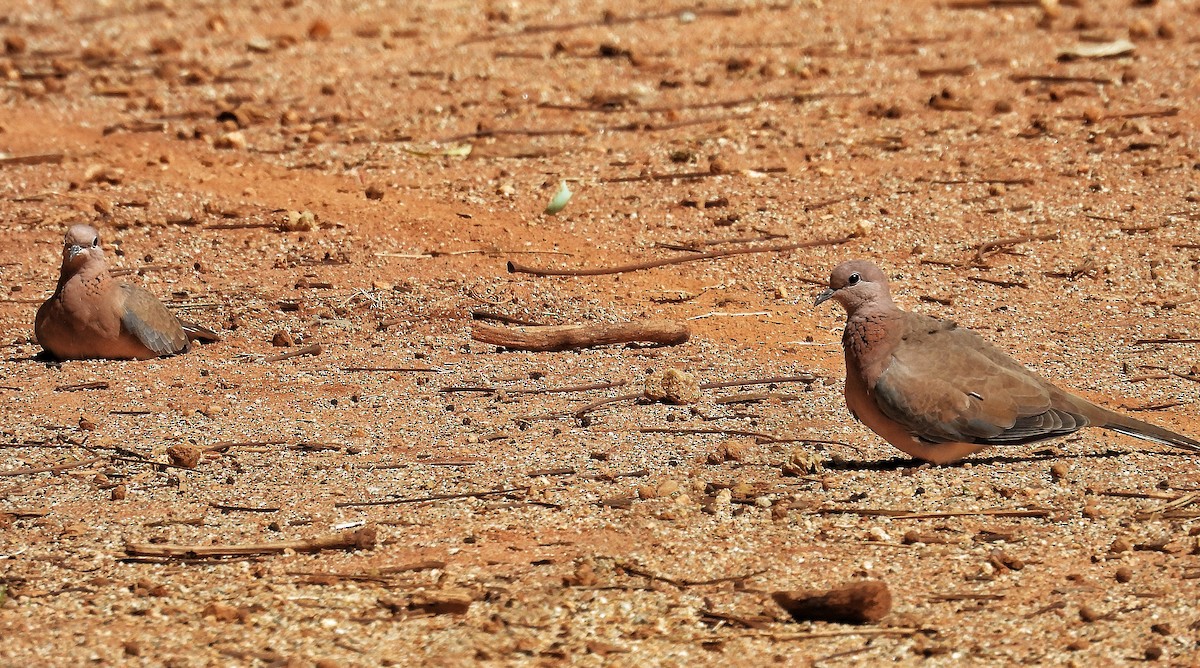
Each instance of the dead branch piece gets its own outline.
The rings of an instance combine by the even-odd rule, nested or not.
[[[667,258],[610,267],[587,269],[544,269],[525,266],[511,260],[507,264],[509,273],[525,273],[537,276],[591,276],[617,274],[664,266],[745,254],[773,252],[783,252],[804,248],[838,245],[848,242],[855,238],[852,234],[841,238],[809,241],[767,246],[760,246],[703,253],[691,253],[681,257]]]
[[[729,381],[706,383],[700,385],[700,389],[721,389],[733,387],[741,387],[754,385],[773,384],[791,383],[796,382],[807,384],[813,384],[819,377],[808,373],[798,375],[792,376],[780,376],[770,377],[740,381]]]
[[[855,514],[867,516],[886,516],[896,520],[917,519],[931,519],[974,516],[1043,518],[1050,516],[1050,511],[1046,509],[1012,510],[1002,509],[989,509],[974,511],[956,511],[920,513],[901,509],[853,509],[823,508],[812,511],[817,514]]]
[[[633,342],[648,342],[664,345],[678,345],[687,341],[690,335],[686,324],[663,320],[626,323],[549,326],[522,329],[493,326],[480,322],[473,323],[472,338],[477,341],[514,349],[538,351],[557,351]]]
[[[990,254],[1015,245],[1025,243],[1032,241],[1052,241],[1060,239],[1058,232],[1038,235],[1025,235],[981,243],[976,248],[975,262],[982,262],[985,257]]]
[[[338,508],[353,507],[366,507],[386,505],[394,505],[471,498],[510,494],[527,491],[529,487],[518,487],[505,489],[463,493],[434,495],[423,497],[392,499],[362,502],[341,502],[333,504]]]
[[[358,529],[339,534],[311,539],[254,544],[236,545],[192,545],[145,543],[127,543],[125,549],[127,555],[176,558],[232,557],[271,554],[279,554],[289,550],[297,552],[315,552],[333,549],[366,550],[375,548],[377,537],[377,531],[375,525],[367,525]]]
[[[432,367],[344,367],[340,370],[344,372],[403,372],[426,373],[441,373],[444,369]]]
[[[729,576],[705,580],[687,580],[672,578],[656,574],[636,566],[625,563],[616,563],[617,567],[628,574],[670,584],[679,588],[685,588],[695,586],[705,586],[730,582],[737,582],[746,580],[766,573],[770,569],[764,569],[740,575]]]
[[[591,403],[577,409],[571,414],[578,419],[583,419],[588,413],[597,408],[613,403],[618,403],[624,401],[637,399],[644,396],[644,392],[636,392],[603,399]],[[558,417],[560,414],[554,414],[548,417]]]
[[[105,381],[97,381],[93,382],[89,382],[67,385],[56,386],[54,391],[67,392],[83,390],[91,390],[93,389],[104,390],[109,388],[109,383]]]
[[[0,471],[0,477],[6,477],[37,474],[47,472],[55,473],[85,466],[104,460],[104,457],[95,457],[91,458],[71,461],[56,465],[37,467],[27,467],[6,471]]]
[[[823,621],[859,624],[877,622],[890,612],[892,605],[892,597],[886,583],[877,579],[844,585],[828,591],[776,591],[771,597],[797,621]]]
[[[64,154],[60,153],[52,153],[50,154],[40,154],[16,156],[12,156],[0,158],[0,166],[20,165],[59,164],[64,160]]]
[[[1149,339],[1139,339],[1135,341],[1135,344],[1141,345],[1152,344],[1193,344],[1200,343],[1200,339],[1194,338],[1185,339],[1155,338]]]
[[[263,362],[271,363],[297,357],[309,355],[315,356],[322,354],[322,348],[320,344],[312,344],[296,350],[283,353],[265,358]]]

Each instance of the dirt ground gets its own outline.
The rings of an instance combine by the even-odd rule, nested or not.
[[[810,306],[831,268],[845,258],[870,257],[886,269],[900,305],[970,326],[1044,375],[1098,402],[1191,435],[1200,435],[1197,344],[1200,333],[1200,8],[1190,2],[707,2],[695,5],[642,2],[260,2],[19,0],[1,15],[0,256],[0,665],[591,665],[1112,664],[1133,661],[1200,663],[1200,473],[1195,458],[1094,429],[1048,444],[987,451],[958,466],[918,466],[850,418],[842,400],[841,308]],[[144,362],[45,362],[31,332],[35,310],[55,287],[64,228],[78,221],[99,227],[112,265],[224,339],[180,356]],[[519,352],[471,340],[477,310],[547,325],[673,319],[692,331],[683,346],[615,345],[565,352]],[[791,620],[770,593],[882,579],[894,599],[889,616],[865,626]],[[576,270],[810,241],[814,244],[590,277],[508,273],[506,263]],[[777,380],[710,388],[682,407],[624,397],[669,367],[709,384]],[[156,547],[264,545],[268,554],[147,557]],[[302,549],[356,530],[364,549]],[[202,449],[196,468],[168,466],[171,446]],[[543,212],[563,181],[575,194],[557,216]],[[320,353],[277,358],[317,343]]]

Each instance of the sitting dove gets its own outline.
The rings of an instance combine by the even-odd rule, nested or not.
[[[855,260],[842,263],[832,271],[828,289],[816,296],[816,305],[833,298],[844,307],[848,315],[843,336],[846,368],[845,398],[851,414],[894,446],[916,458],[939,464],[954,462],[989,446],[1024,444],[1065,435],[1090,425],[1116,431],[1139,439],[1200,453],[1200,442],[1172,431],[1108,410],[1056,387],[972,332],[957,327],[955,323],[901,310],[892,302],[886,276],[871,261]]]
[[[37,340],[49,355],[58,359],[145,359],[188,352],[191,340],[215,341],[219,338],[215,333],[202,327],[181,321],[149,292],[140,287],[125,284],[110,276],[97,231],[83,224],[72,226],[66,234],[59,280],[54,293],[37,311],[34,329]]]

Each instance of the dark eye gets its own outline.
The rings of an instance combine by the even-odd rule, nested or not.
[[[859,273],[853,273],[848,277],[847,281],[847,285],[851,286],[855,285],[860,281],[860,277]]]
[[[99,243],[99,239],[98,236],[93,239],[92,246],[93,248],[98,247]]]

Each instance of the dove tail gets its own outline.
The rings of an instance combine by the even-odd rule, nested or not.
[[[1100,425],[1104,428],[1136,438],[1193,452],[1200,452],[1200,441],[1188,437],[1143,421],[1113,413],[1107,422]]]
[[[220,336],[215,332],[205,327],[188,321],[180,320],[180,323],[187,337],[191,341],[200,341],[206,343],[216,342],[220,340]]]

